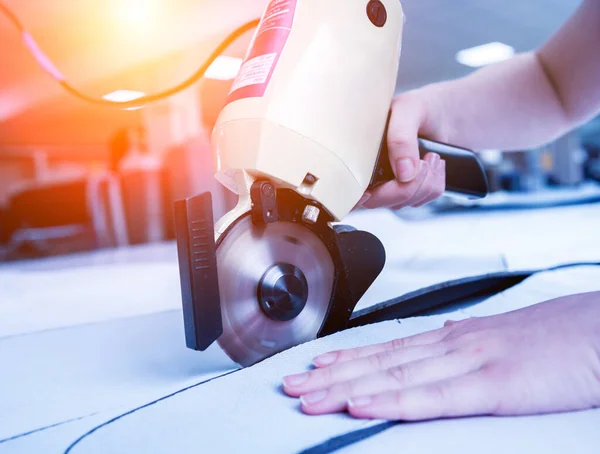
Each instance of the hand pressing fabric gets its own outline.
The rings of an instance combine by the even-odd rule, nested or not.
[[[359,418],[415,421],[430,419],[483,415],[527,415],[580,410],[600,407],[600,292],[560,298],[506,314],[447,323],[441,329],[382,344],[324,354],[314,359],[316,370],[284,378],[284,392],[293,397],[300,397],[302,410],[308,415],[318,415],[348,410],[352,416]]]

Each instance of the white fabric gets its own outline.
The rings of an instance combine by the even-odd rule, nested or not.
[[[600,410],[585,412],[516,418],[473,418],[465,420],[449,420],[396,426],[378,435],[365,440],[341,451],[346,454],[397,452],[404,454],[436,453],[477,454],[538,454],[597,454],[600,446]]]
[[[414,257],[436,259],[459,257],[503,257],[509,270],[518,270],[556,266],[568,262],[597,261],[600,257],[600,203],[595,204],[532,210],[471,211],[458,214],[439,215],[412,220],[399,218],[385,211],[375,212],[363,211],[352,215],[348,221],[357,227],[376,233],[383,242],[392,261],[401,256],[406,260]]]
[[[45,330],[60,328],[176,309],[180,306],[180,291],[177,268],[170,264],[142,264],[101,266],[54,271],[7,271],[0,273],[0,337],[11,336]]]
[[[0,340],[0,440],[60,422],[120,407],[126,409],[237,368],[216,345],[200,355],[186,348],[182,326],[182,315],[179,310],[165,313],[18,336]]]
[[[57,422],[55,426],[51,427],[38,428],[39,430],[34,430],[30,433],[7,440],[0,438],[0,454],[64,454],[68,446],[82,434],[110,419],[117,416],[122,413],[124,409],[104,412],[78,419],[66,422]]]
[[[362,211],[351,214],[345,222],[360,229],[372,232],[380,239],[386,248],[387,262],[382,274],[361,300],[356,309],[365,308],[382,301],[445,281],[503,271],[516,271],[541,269],[569,263],[600,262],[600,204],[529,210],[476,211],[410,218],[406,213],[403,219],[386,210]]]
[[[26,446],[22,452],[62,452],[76,425],[83,432],[116,413],[235,368],[216,346],[203,354],[184,348],[178,272],[174,244],[148,247],[0,266],[0,440],[75,418],[83,419],[0,445],[0,452],[11,446]],[[600,261],[598,230],[600,223],[600,204],[587,206],[518,212],[463,213],[413,221],[399,218],[384,210],[354,213],[345,222],[375,233],[385,244],[388,257],[387,268],[361,302],[359,308],[446,280],[498,271],[551,266],[564,262]],[[257,399],[277,383],[285,373],[301,370],[315,352],[384,340],[439,326],[445,319],[500,312],[568,293],[598,289],[600,277],[594,268],[580,268],[536,276],[520,286],[482,304],[447,315],[360,328],[293,349],[261,365],[221,379],[210,385],[213,392],[204,392],[204,386],[184,395],[205,396],[194,405],[183,407],[199,421],[209,421],[217,433],[226,427],[224,409],[215,408],[215,391],[229,399],[223,408],[233,408],[241,415],[233,420],[244,426],[242,414],[249,418],[253,398],[240,393],[239,376],[248,378]],[[296,412],[293,421],[301,421],[304,446],[361,425],[341,415],[307,420]],[[258,412],[275,410],[274,417],[283,421],[296,410],[293,403],[277,393],[270,393]],[[281,438],[299,439],[298,432],[281,431]],[[157,413],[157,420],[171,418],[167,416]],[[129,430],[139,433],[135,423]],[[323,421],[323,426],[316,427],[315,421]],[[160,426],[153,431],[162,435]],[[229,401],[238,395],[235,405]],[[140,314],[156,314],[133,318]],[[241,441],[233,437],[231,444]]]
[[[522,285],[496,295],[482,303],[461,310],[460,312],[470,317],[494,315],[530,306],[543,301],[547,301],[560,296],[578,293],[583,293],[600,291],[600,266],[582,266],[573,268],[560,269],[535,275],[530,278]]]
[[[355,420],[344,414],[310,417],[298,411],[297,401],[286,396],[280,391],[281,377],[304,369],[315,355],[331,350],[385,341],[441,327],[448,315],[387,322],[350,330],[294,348],[262,363],[189,390],[140,410],[103,427],[84,439],[74,447],[72,453],[187,452],[298,452],[335,436],[372,425],[378,422]],[[565,452],[561,449],[568,443],[571,452],[590,452],[588,447],[600,445],[600,410],[586,412],[529,418],[507,418],[499,422],[496,418],[463,419],[459,421],[423,423],[416,428],[420,437],[413,434],[407,450],[403,435],[414,429],[412,425],[394,429],[377,448],[381,451],[424,452],[416,440],[421,438],[428,448],[425,452],[442,451],[459,453],[488,451],[488,446],[507,446],[506,438],[516,437],[528,430],[530,446],[541,449],[535,452]],[[537,302],[540,295],[551,298],[598,289],[600,281],[600,267],[584,267],[558,271],[534,277],[479,306],[482,309],[463,310],[451,315],[454,320],[476,312],[481,315],[524,306]],[[533,452],[513,441],[511,452]],[[564,429],[554,436],[547,436],[547,431],[560,426]],[[552,288],[548,286],[549,281],[560,283]],[[559,435],[561,444],[553,443]]]
[[[417,220],[405,220],[386,210],[354,212],[343,222],[375,234],[386,247],[387,261],[384,271],[358,304],[357,310],[416,290],[449,280],[507,270],[535,269],[582,261],[600,262],[600,204],[524,211],[473,212],[438,216]],[[53,259],[27,264],[0,265],[0,337],[153,313],[180,307],[180,285],[175,245],[171,243]]]
[[[176,254],[172,244],[158,244],[149,246],[101,251],[88,254],[78,254],[41,260],[10,263],[0,266],[0,338],[51,329],[61,328],[171,310],[180,308],[180,288]]]

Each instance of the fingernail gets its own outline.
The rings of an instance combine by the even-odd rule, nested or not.
[[[399,159],[396,163],[396,175],[398,179],[402,182],[408,182],[413,180],[415,176],[416,172],[416,168],[415,164],[413,160],[409,158]]]
[[[371,197],[371,194],[367,193],[365,193],[361,198],[357,204],[358,206],[362,205],[368,201]]]
[[[323,390],[312,393],[301,396],[301,398],[300,399],[303,405],[311,405],[315,404],[324,400],[327,395],[327,390]]]
[[[446,163],[446,161],[440,159],[440,160],[437,165],[435,169],[436,173],[437,172],[445,171]]]
[[[441,160],[441,157],[437,154],[433,154],[430,165],[432,169],[436,170]]]
[[[308,376],[307,372],[302,374],[294,375],[286,377],[283,380],[285,385],[289,387],[299,386],[300,385],[304,383],[308,380]]]
[[[332,364],[336,361],[337,357],[337,353],[329,353],[316,357],[313,361],[314,364],[320,366],[326,366]]]
[[[363,407],[367,406],[371,404],[373,400],[371,397],[365,396],[363,397],[359,397],[353,398],[348,401],[348,406],[351,407],[357,408],[358,407]]]

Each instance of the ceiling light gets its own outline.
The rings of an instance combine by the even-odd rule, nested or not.
[[[158,16],[158,4],[157,0],[118,0],[117,4],[115,4],[114,9],[119,19],[130,26],[146,26]]]
[[[467,66],[475,68],[484,66],[503,61],[509,59],[515,55],[515,48],[499,42],[493,42],[486,44],[459,51],[456,55],[456,60],[460,63]]]
[[[205,78],[220,80],[230,80],[235,78],[239,71],[243,61],[241,58],[237,58],[225,56],[219,56],[211,65],[207,70],[205,74]]]
[[[109,101],[118,102],[127,102],[135,100],[145,96],[145,93],[137,91],[125,90],[117,90],[115,91],[103,96],[103,98]],[[133,107],[127,108],[124,110],[137,110],[142,108],[142,106],[137,107]]]

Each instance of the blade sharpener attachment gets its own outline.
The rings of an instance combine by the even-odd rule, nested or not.
[[[175,222],[177,242],[186,344],[189,349],[204,351],[223,334],[223,326],[221,314],[220,299],[212,202],[212,197],[210,193],[205,193],[188,199],[175,202]]]

